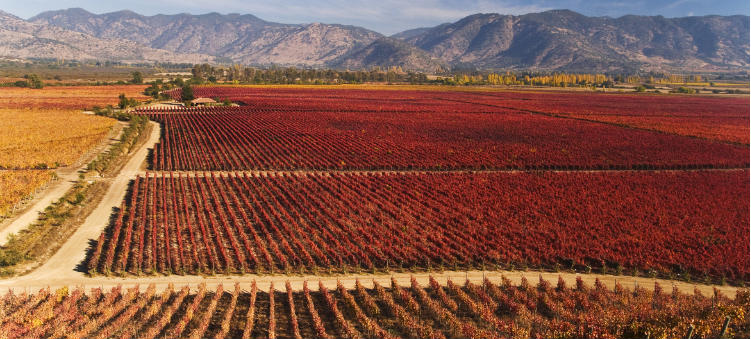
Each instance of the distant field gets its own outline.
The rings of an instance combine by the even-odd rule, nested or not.
[[[27,109],[89,109],[95,106],[117,105],[118,101],[118,95],[122,93],[129,97],[134,97],[140,99],[146,98],[142,93],[146,85],[122,85],[120,86],[48,86],[41,89],[34,89],[10,87],[0,87],[0,108]]]
[[[675,97],[601,94],[522,92],[393,91],[291,88],[275,89],[252,87],[197,87],[195,95],[228,98],[245,106],[177,111],[142,111],[154,120],[163,124],[166,138],[159,144],[152,168],[160,170],[313,169],[482,169],[610,168],[615,169],[745,166],[748,162],[748,149],[715,141],[747,142],[748,124],[748,103],[736,98],[687,98],[687,104]],[[660,133],[598,123],[609,118],[624,118],[625,125],[664,132]],[[563,119],[558,116],[575,117],[597,122]],[[684,138],[682,134],[704,137],[711,140]]]
[[[0,168],[10,169],[42,167],[53,168],[72,164],[84,153],[102,140],[116,121],[108,118],[91,115],[86,115],[77,110],[25,109],[0,109],[0,142]],[[70,101],[76,101],[76,98],[69,98]]]
[[[464,94],[464,100],[504,107],[514,107],[538,112],[617,124],[639,128],[655,130],[671,134],[699,137],[712,140],[749,144],[749,97],[724,97],[615,94],[593,93],[511,93],[497,92],[480,94]]]
[[[294,86],[260,86],[250,85],[237,87],[224,86],[212,87],[196,87],[195,92],[196,96],[229,98],[253,107],[258,106],[294,109],[342,110],[350,107],[354,110],[401,110],[434,98],[433,104],[449,105],[448,112],[456,112],[457,103],[464,103],[463,110],[476,111],[479,103],[487,111],[493,108],[521,109],[611,123],[681,135],[734,143],[749,144],[749,102],[747,96],[731,97],[640,94],[609,93],[555,90],[551,91],[513,90],[486,87],[385,85]],[[171,92],[178,98],[179,89]],[[346,99],[348,104],[341,106],[341,101]],[[341,89],[358,89],[355,91],[345,91]],[[466,104],[475,104],[471,109]]]
[[[14,205],[25,198],[30,196],[34,191],[49,181],[52,177],[53,170],[24,170],[16,171],[0,170],[0,218],[8,215]]]

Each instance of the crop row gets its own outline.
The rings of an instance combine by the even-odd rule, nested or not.
[[[678,135],[698,137],[706,139],[745,144],[749,144],[749,101],[742,98],[726,98],[606,94],[586,93],[517,93],[498,92],[494,93],[467,93],[451,95],[445,98],[453,103],[463,102],[469,105],[487,105],[497,108],[512,108],[566,117],[570,117],[658,131]]]
[[[417,269],[475,267],[491,265],[600,270],[627,274],[634,270],[697,278],[748,280],[749,273],[748,170],[699,172],[606,172],[359,174],[278,174],[260,176],[244,173],[190,175],[152,173],[134,180],[132,192],[111,225],[103,233],[88,259],[90,273],[185,273],[302,271],[313,272],[413,268]]]
[[[500,285],[486,280],[482,284],[465,283],[463,287],[450,281],[445,288],[431,278],[429,286],[421,286],[413,278],[410,286],[400,286],[394,279],[389,287],[373,282],[373,288],[367,288],[357,281],[355,289],[349,290],[340,285],[331,291],[321,284],[313,292],[305,281],[303,291],[293,291],[289,282],[278,292],[271,283],[269,291],[260,291],[253,282],[249,291],[243,291],[237,283],[231,291],[225,291],[220,284],[214,292],[201,285],[192,293],[187,286],[177,291],[171,286],[159,293],[152,284],[142,292],[138,287],[127,289],[118,287],[106,292],[97,288],[86,294],[80,289],[41,290],[35,294],[7,294],[0,299],[0,337],[7,338],[256,338],[462,338],[621,338],[643,337],[680,338],[693,327],[694,338],[715,338],[722,334],[730,337],[748,335],[748,292],[739,292],[733,300],[720,294],[709,297],[700,294],[688,295],[675,291],[666,294],[658,284],[653,293],[641,288],[629,292],[617,284],[613,291],[598,283],[589,288],[579,281],[575,287],[567,287],[561,279],[555,287],[543,279],[535,287],[525,280],[517,286],[504,279]],[[721,333],[725,319],[729,320],[727,329]]]
[[[255,108],[289,110],[351,111],[428,112],[501,112],[509,109],[526,110],[549,114],[573,117],[659,131],[673,134],[699,137],[708,139],[745,144],[749,144],[749,101],[743,98],[721,98],[702,96],[650,95],[586,92],[478,91],[374,90],[361,90],[285,88],[213,87],[207,86],[193,89],[197,96],[224,98]],[[179,89],[170,93],[179,99]]]
[[[264,111],[246,107],[193,109],[185,113],[142,111],[153,120],[162,124],[163,138],[157,146],[151,163],[154,170],[338,169],[667,169],[748,167],[749,148],[738,146],[595,123],[518,112],[496,113],[433,113]]]

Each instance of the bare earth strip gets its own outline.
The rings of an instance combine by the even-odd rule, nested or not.
[[[117,142],[124,128],[125,123],[117,123],[99,145],[92,150],[83,155],[76,163],[56,170],[58,178],[52,182],[46,189],[38,193],[37,197],[32,200],[31,204],[26,210],[19,214],[0,223],[0,246],[6,245],[9,234],[15,234],[31,225],[47,207],[65,195],[66,192],[71,189],[78,179],[79,172],[85,169],[89,162],[95,158],[100,153],[107,150],[111,145]]]
[[[356,278],[369,288],[373,281],[388,285],[392,277],[405,286],[409,285],[411,276],[415,277],[420,284],[427,285],[431,275],[440,282],[445,284],[448,279],[458,283],[466,281],[481,282],[486,278],[496,283],[500,282],[502,275],[518,284],[524,276],[535,285],[540,277],[555,284],[559,276],[570,286],[575,286],[577,278],[581,278],[585,284],[592,286],[597,279],[612,289],[617,281],[625,288],[641,287],[651,291],[657,282],[665,289],[675,287],[686,293],[693,293],[695,288],[705,295],[711,295],[715,288],[724,294],[733,297],[739,288],[728,286],[693,284],[687,282],[626,276],[528,271],[481,271],[475,270],[463,272],[450,271],[423,273],[370,274],[362,273],[337,276],[293,275],[254,275],[250,274],[233,276],[225,275],[209,276],[153,275],[138,277],[91,277],[76,269],[84,260],[86,250],[91,240],[96,239],[106,226],[113,209],[119,206],[125,195],[129,181],[142,172],[142,168],[150,148],[158,142],[160,135],[159,125],[152,122],[154,127],[149,138],[131,158],[115,178],[99,205],[64,245],[46,263],[27,275],[0,281],[0,290],[11,289],[18,292],[25,291],[34,291],[45,287],[57,288],[65,286],[90,288],[97,287],[109,288],[119,285],[129,286],[139,284],[143,290],[149,284],[154,283],[160,291],[172,283],[179,286],[186,285],[196,288],[199,283],[206,283],[209,288],[213,289],[220,284],[230,286],[236,282],[241,284],[243,289],[249,289],[251,281],[256,281],[261,290],[268,289],[272,282],[277,286],[284,286],[284,282],[289,280],[294,290],[302,290],[303,281],[316,282],[320,280],[328,288],[335,289],[338,280],[347,288],[354,288]],[[312,284],[313,289],[317,289],[317,284]]]
[[[141,167],[147,156],[149,148],[153,148],[160,138],[160,129],[158,124],[151,122],[153,128],[149,138],[140,149],[136,151],[114,179],[100,203],[71,237],[46,263],[24,278],[30,277],[35,280],[48,281],[52,279],[63,277],[84,277],[83,273],[74,271],[76,266],[84,260],[89,241],[97,238],[104,228],[112,213],[114,208],[119,206],[125,196],[129,182],[141,171]]]
[[[279,289],[289,280],[294,291],[302,291],[304,281],[309,281],[311,289],[316,290],[320,280],[328,289],[336,289],[338,281],[346,287],[354,289],[356,280],[360,280],[363,285],[370,288],[375,281],[382,285],[389,286],[392,277],[402,286],[409,286],[412,275],[422,285],[427,287],[430,275],[444,286],[449,279],[456,283],[462,284],[467,280],[474,283],[480,283],[486,278],[495,283],[500,283],[503,276],[518,285],[524,276],[532,285],[536,285],[540,277],[555,285],[561,276],[568,287],[575,287],[578,277],[588,286],[594,286],[596,279],[612,290],[617,282],[626,289],[641,288],[652,291],[657,282],[665,291],[671,291],[673,287],[684,293],[692,294],[696,289],[706,296],[713,295],[715,288],[724,295],[732,298],[741,287],[695,284],[679,281],[639,277],[593,274],[578,274],[566,272],[508,271],[455,271],[383,274],[351,274],[339,276],[292,275],[255,275],[251,274],[232,276],[219,275],[215,276],[196,276],[164,275],[120,278],[114,277],[90,277],[70,266],[51,266],[55,257],[49,263],[28,275],[8,280],[0,281],[0,290],[4,291],[8,289],[18,292],[33,292],[43,288],[82,287],[86,289],[100,287],[108,289],[119,285],[128,286],[140,285],[142,290],[153,283],[160,292],[171,284],[178,286],[189,286],[193,289],[197,289],[199,283],[205,283],[209,289],[215,289],[220,283],[226,287],[239,283],[244,290],[249,290],[252,282],[256,282],[260,290],[268,290],[272,281]],[[77,247],[77,258],[81,257],[82,249]]]

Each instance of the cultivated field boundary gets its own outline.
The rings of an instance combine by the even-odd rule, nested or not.
[[[321,176],[342,175],[410,175],[437,174],[481,174],[506,173],[510,174],[523,173],[612,173],[649,172],[673,172],[677,173],[690,172],[723,172],[748,171],[749,167],[729,167],[727,168],[708,168],[686,169],[588,169],[554,170],[530,169],[531,170],[511,169],[507,170],[497,169],[476,170],[472,169],[440,170],[422,170],[418,169],[414,170],[204,170],[182,170],[178,171],[156,170],[149,170],[138,174],[142,176],[146,174],[152,175],[163,176],[204,177],[212,175],[218,175],[225,176],[243,174],[256,177],[307,175]]]
[[[354,289],[358,279],[366,288],[372,288],[374,281],[382,285],[389,286],[392,278],[403,286],[409,286],[412,276],[423,286],[428,286],[430,276],[445,286],[449,280],[462,285],[466,281],[474,283],[481,283],[486,279],[498,285],[504,277],[518,286],[524,278],[535,287],[541,278],[555,285],[560,277],[570,288],[576,286],[577,279],[581,279],[588,287],[593,287],[597,281],[612,290],[618,282],[626,290],[641,288],[653,292],[656,283],[660,285],[663,290],[670,291],[674,288],[683,293],[691,294],[698,292],[705,296],[710,296],[717,292],[732,298],[739,291],[748,290],[748,288],[723,285],[713,285],[695,284],[683,281],[627,276],[562,272],[522,271],[487,271],[473,270],[463,271],[407,272],[376,274],[360,273],[334,276],[306,275],[257,275],[253,274],[204,276],[186,275],[155,275],[133,276],[124,278],[99,276],[90,277],[69,267],[49,268],[38,269],[30,275],[0,281],[0,291],[26,292],[31,293],[45,288],[56,289],[66,287],[72,288],[79,287],[86,289],[97,288],[108,289],[119,286],[129,287],[137,286],[143,290],[150,284],[154,284],[159,292],[171,286],[189,286],[193,290],[197,290],[199,284],[205,283],[208,289],[214,290],[220,285],[227,287],[239,283],[245,292],[250,289],[250,284],[255,282],[260,290],[268,290],[272,283],[280,292],[288,280],[294,291],[303,291],[303,282],[308,281],[311,290],[318,290],[318,281],[330,289],[335,289],[340,281],[347,289]]]

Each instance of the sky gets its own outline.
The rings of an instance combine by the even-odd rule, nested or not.
[[[480,13],[522,14],[553,9],[570,9],[589,16],[606,16],[617,17],[628,14],[647,15],[661,15],[667,17],[677,17],[715,14],[722,15],[749,14],[749,0],[537,0],[314,0],[277,0],[271,1],[249,0],[137,0],[122,1],[102,0],[22,0],[0,0],[0,9],[26,19],[44,11],[76,7],[80,7],[94,13],[103,13],[126,9],[145,15],[186,13],[201,14],[210,12],[252,14],[268,21],[286,23],[305,23],[318,22],[357,25],[388,35],[412,28],[433,26],[447,22],[452,22],[471,14]]]

